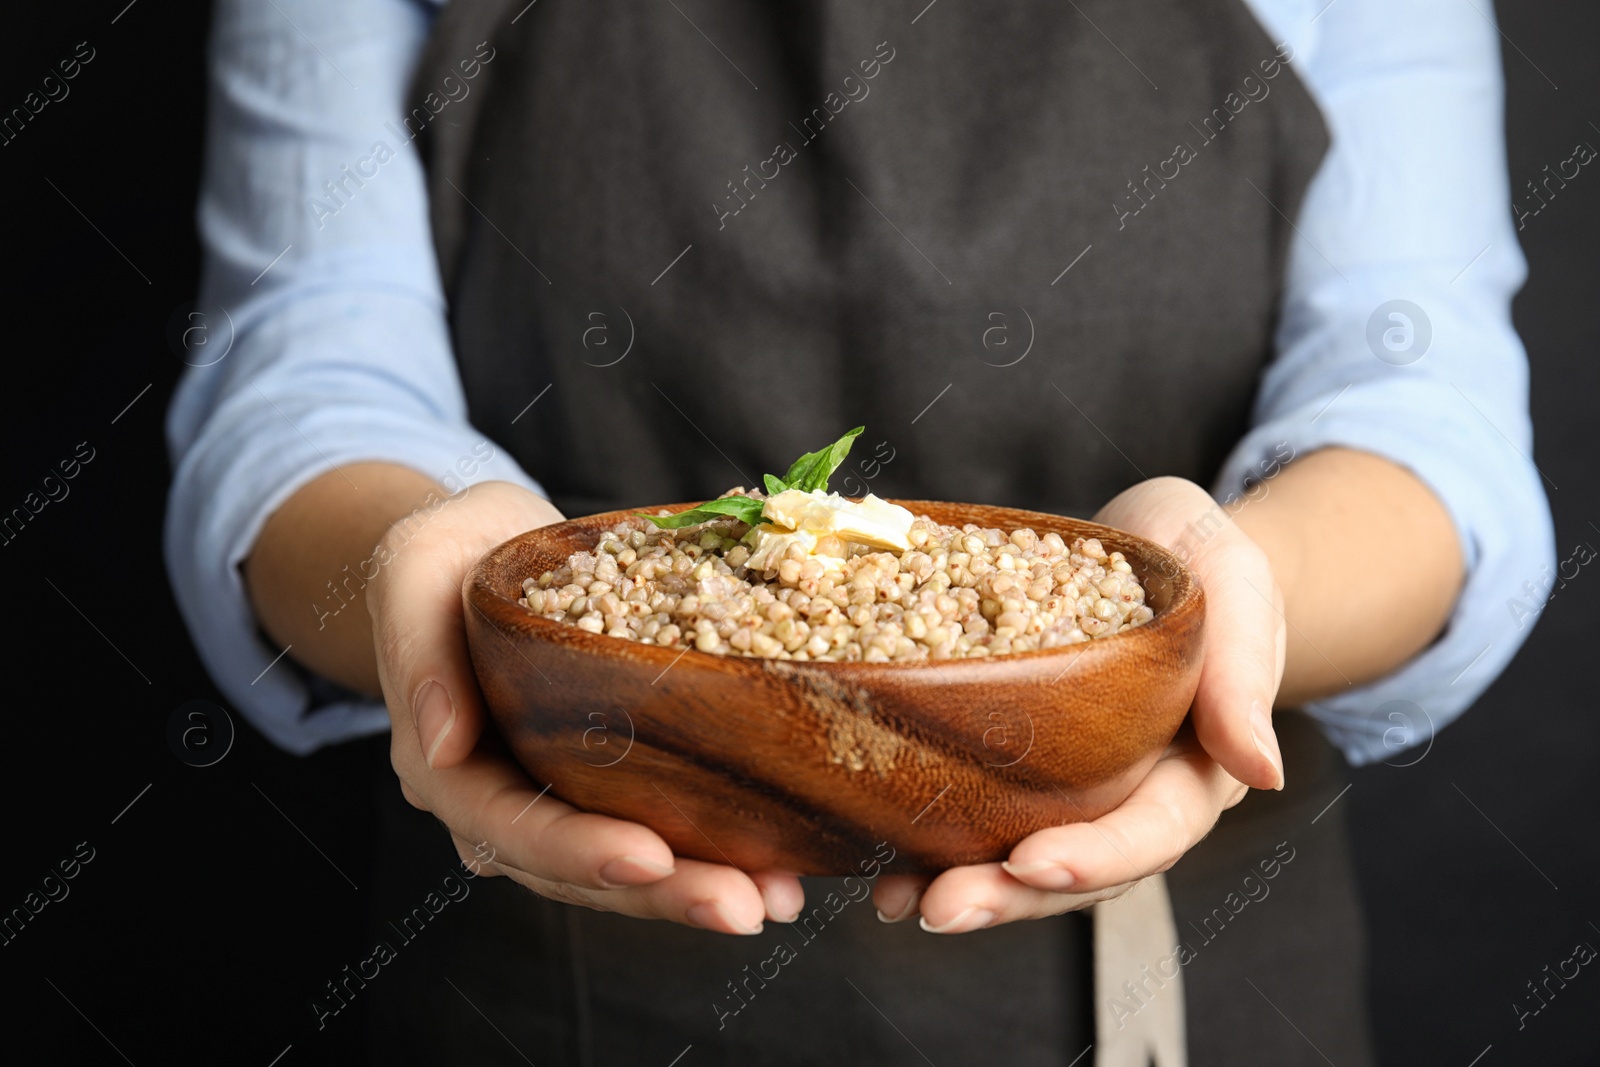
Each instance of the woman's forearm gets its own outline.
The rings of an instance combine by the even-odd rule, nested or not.
[[[383,463],[351,464],[313,480],[287,499],[267,520],[244,566],[245,583],[260,624],[277,643],[291,647],[290,656],[317,674],[352,689],[376,696],[379,691],[370,620],[364,597],[365,583],[373,576],[375,547],[392,524],[447,493],[432,479],[407,467]]]
[[[1234,521],[1267,553],[1284,596],[1289,648],[1279,702],[1291,706],[1381,677],[1412,658],[1438,636],[1458,595],[1463,577],[1462,554],[1450,517],[1436,497],[1412,473],[1375,455],[1347,449],[1326,449],[1298,459],[1231,507]],[[243,569],[247,588],[262,627],[304,666],[344,686],[375,695],[378,690],[370,623],[363,592],[374,565],[374,548],[391,525],[445,494],[434,480],[408,467],[364,462],[318,477],[295,493],[269,517]]]
[[[1230,508],[1235,522],[1267,553],[1284,596],[1288,633],[1287,660],[1278,702],[1291,707],[1369,681],[1393,671],[1429,645],[1443,629],[1464,581],[1463,554],[1450,516],[1436,496],[1411,472],[1373,454],[1333,447],[1300,458]]]

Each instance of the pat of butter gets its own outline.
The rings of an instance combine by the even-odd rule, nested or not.
[[[816,554],[819,539],[830,534],[842,540],[894,551],[904,551],[911,548],[908,535],[915,516],[909,511],[869,493],[859,502],[850,501],[837,493],[807,492],[799,490],[786,490],[768,498],[762,511],[767,523],[755,529],[753,552],[746,566],[754,570],[767,570],[782,558],[790,544],[799,544],[807,555],[823,560],[825,564],[842,563],[842,558]]]
[[[786,531],[768,526],[755,528],[750,537],[752,552],[745,566],[752,571],[764,571],[775,568],[784,557],[790,544],[799,544],[806,555],[819,560],[830,570],[841,568],[844,562],[842,557],[816,554],[818,535],[809,531]]]

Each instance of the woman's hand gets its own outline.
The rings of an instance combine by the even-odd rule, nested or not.
[[[954,868],[935,877],[884,876],[875,887],[875,904],[886,921],[899,921],[920,911],[923,928],[939,933],[960,933],[1014,920],[1038,918],[1077,909],[1120,894],[1144,877],[1167,869],[1211,830],[1221,812],[1239,802],[1249,787],[1282,788],[1282,759],[1271,724],[1271,710],[1285,667],[1286,630],[1282,599],[1266,556],[1198,485],[1178,478],[1157,478],[1138,484],[1113,499],[1094,520],[1178,549],[1204,585],[1207,607],[1202,673],[1187,724],[1157,764],[1122,805],[1095,821],[1041,830],[1016,845],[1006,862]]]
[[[463,860],[483,874],[504,874],[544,897],[637,917],[658,918],[728,933],[759,933],[764,916],[786,922],[797,914],[804,899],[796,876],[777,873],[745,874],[731,867],[675,857],[663,839],[644,826],[577,810],[541,790],[508,756],[480,742],[486,721],[464,634],[462,588],[466,575],[484,553],[514,535],[563,518],[548,501],[513,484],[488,481],[391,527],[379,547],[380,575],[367,590],[380,683],[392,720],[391,759],[408,802],[437,816],[450,831]]]

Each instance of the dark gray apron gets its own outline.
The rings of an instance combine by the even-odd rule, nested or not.
[[[514,453],[567,513],[709,496],[758,479],[858,423],[868,428],[836,488],[1087,513],[1139,478],[1169,473],[1207,482],[1240,435],[1271,341],[1292,217],[1327,144],[1319,112],[1240,0],[1011,5],[661,0],[630,4],[520,1],[447,6],[415,78],[435,236],[472,422]],[[403,1062],[665,1063],[702,1064],[1069,1063],[1093,1041],[1087,919],[1076,915],[946,939],[877,922],[869,902],[849,903],[815,936],[774,923],[758,938],[730,938],[539,902],[503,882],[479,882],[477,900],[430,949],[460,990],[421,975],[378,991],[369,1002],[383,1051]],[[1322,1062],[1251,993],[1240,972],[1347,1026],[1317,1042],[1341,1063],[1363,1063],[1357,926],[1338,823],[1318,824],[1328,843],[1293,869],[1301,904],[1263,905],[1223,948],[1198,951],[1188,975],[1191,1045],[1236,1062]],[[1308,725],[1286,723],[1292,794],[1251,800],[1218,833],[1170,875],[1181,932],[1190,903],[1204,912],[1306,820],[1299,809],[1338,788],[1339,761]],[[1293,954],[1260,951],[1270,916],[1288,921]],[[795,955],[770,982],[747,982],[782,941]],[[1244,970],[1206,978],[1242,950]],[[812,904],[838,883],[807,881]]]
[[[1292,217],[1327,143],[1319,112],[1291,73],[1262,78],[1276,48],[1239,0],[1067,4],[938,2],[911,25],[920,3],[657,1],[626,5],[545,0],[517,14],[525,3],[450,4],[417,77],[419,98],[488,40],[494,57],[426,129],[433,223],[472,420],[508,447],[569,512],[706,496],[756,479],[858,423],[868,428],[851,473],[879,494],[1091,511],[1141,476],[1172,473],[1207,482],[1241,433],[1271,341]]]

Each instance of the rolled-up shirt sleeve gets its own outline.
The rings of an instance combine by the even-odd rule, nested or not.
[[[1555,562],[1553,530],[1543,477],[1533,462],[1526,354],[1511,324],[1511,300],[1527,273],[1513,224],[1502,129],[1503,91],[1498,37],[1487,6],[1444,0],[1398,5],[1372,0],[1340,0],[1314,20],[1273,19],[1299,48],[1295,64],[1324,111],[1333,141],[1297,218],[1275,358],[1263,377],[1250,431],[1226,461],[1215,488],[1224,499],[1277,470],[1285,457],[1336,445],[1375,453],[1410,470],[1436,494],[1453,519],[1467,566],[1466,582],[1444,632],[1429,648],[1393,674],[1307,706],[1331,738],[1355,764],[1399,758],[1463,712],[1501,672],[1528,634]],[[1408,546],[1351,545],[1352,560],[1403,563]],[[1270,491],[1270,477],[1253,494]]]
[[[388,728],[382,704],[338,690],[303,671],[259,630],[239,571],[268,515],[306,482],[357,461],[383,461],[415,468],[453,491],[490,478],[538,487],[511,458],[470,425],[452,352],[429,230],[422,168],[402,117],[403,93],[436,7],[418,0],[355,0],[335,5],[308,0],[225,0],[217,6],[211,45],[206,159],[198,219],[204,254],[202,291],[184,346],[190,363],[169,411],[167,433],[176,473],[166,516],[165,555],[176,597],[202,659],[225,696],[274,743],[295,753]],[[306,606],[308,614],[337,609],[332,591],[326,604]],[[329,575],[330,591],[349,575]]]

